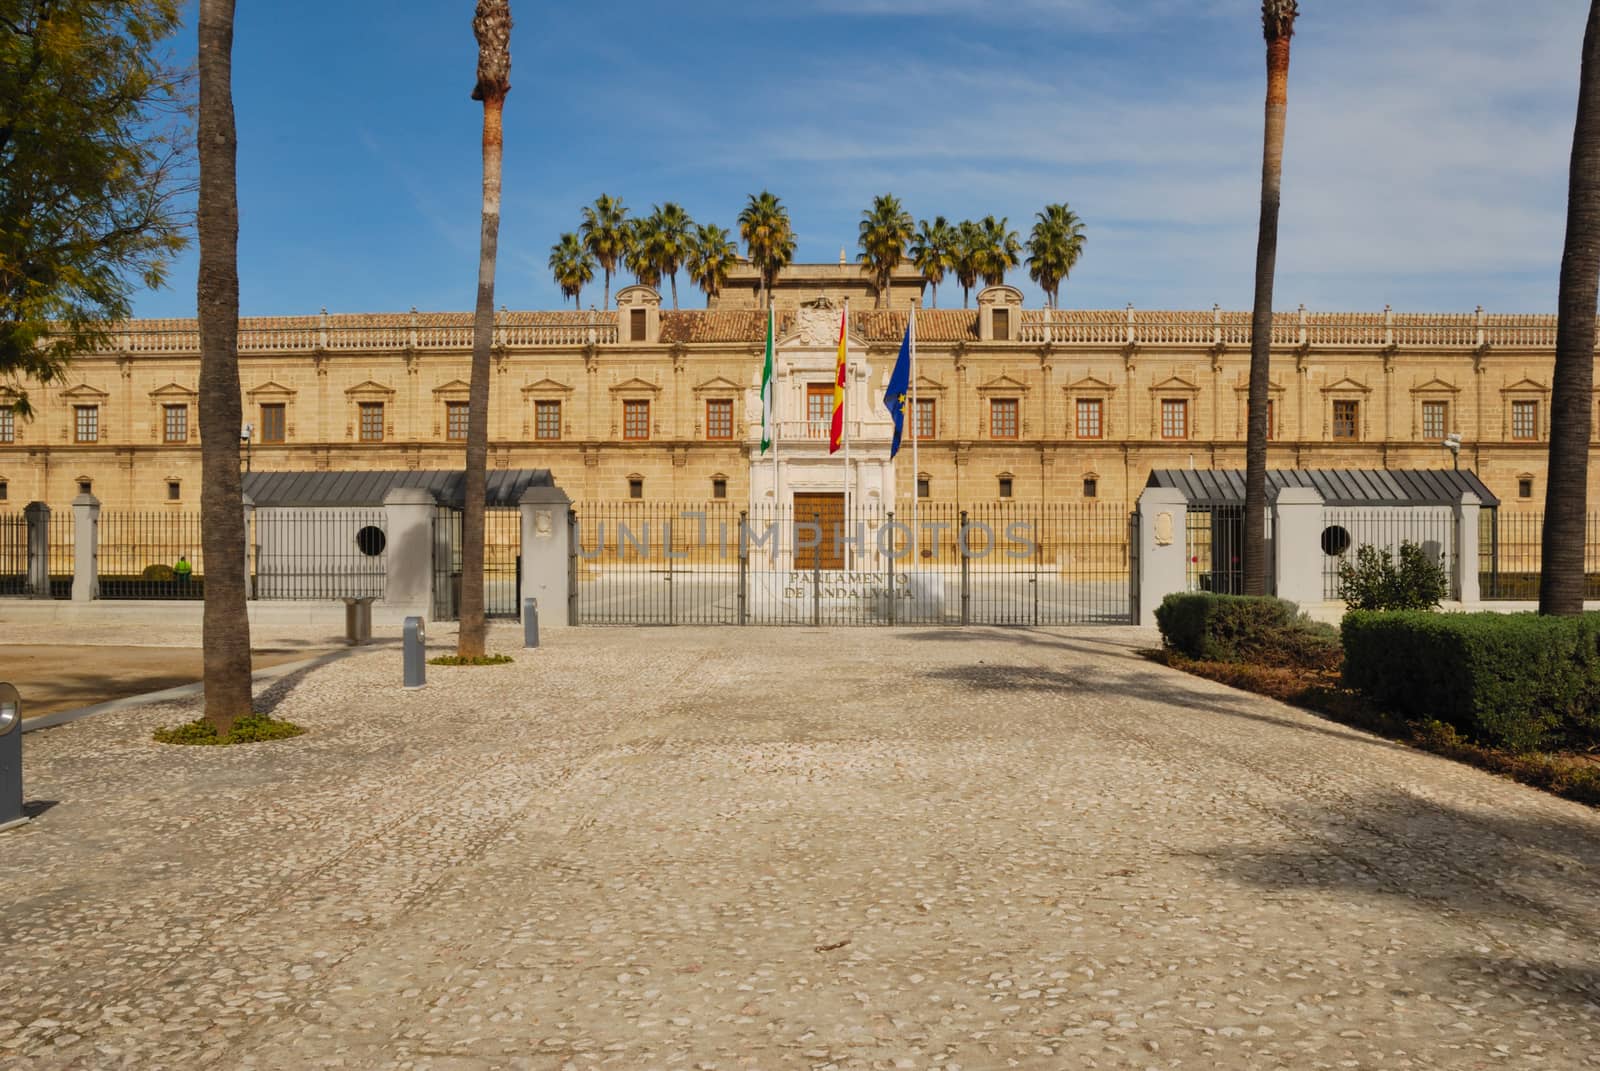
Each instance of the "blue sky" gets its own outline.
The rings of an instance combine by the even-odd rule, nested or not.
[[[802,260],[836,261],[842,245],[854,259],[857,219],[876,193],[894,192],[916,217],[1004,215],[1022,235],[1044,203],[1066,200],[1087,223],[1088,251],[1061,292],[1063,307],[1249,308],[1259,192],[1264,55],[1255,0],[847,0],[513,3],[513,90],[508,100],[497,303],[516,308],[559,308],[562,299],[545,266],[550,247],[601,191],[638,210],[676,199],[698,220],[730,227],[748,194],[768,187],[790,207]],[[1276,305],[1321,310],[1554,311],[1585,4],[1582,0],[1306,0],[1293,46]],[[246,315],[471,308],[476,288],[481,106],[469,99],[475,60],[470,0],[277,0],[239,4],[233,65],[239,135],[241,306]],[[193,316],[195,253],[191,247],[165,289],[136,296],[137,316]],[[701,307],[701,295],[680,275],[682,306]],[[1039,293],[1020,268],[1011,279],[1038,305]],[[959,287],[945,286],[939,305],[960,306]]]

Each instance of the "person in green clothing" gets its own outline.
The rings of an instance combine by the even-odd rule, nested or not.
[[[176,581],[181,586],[186,586],[189,582],[192,571],[192,567],[185,556],[180,555],[180,557],[175,565],[173,570]]]

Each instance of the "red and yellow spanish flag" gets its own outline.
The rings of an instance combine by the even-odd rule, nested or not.
[[[846,302],[842,314],[836,368],[835,387],[830,436],[829,453],[835,453],[840,449],[844,430],[844,418],[847,350],[846,345],[846,331],[848,316],[848,302]]]

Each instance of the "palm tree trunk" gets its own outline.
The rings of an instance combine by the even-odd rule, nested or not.
[[[203,625],[205,719],[222,735],[252,709],[250,633],[246,602],[246,546],[239,453],[242,404],[237,355],[239,292],[237,265],[238,214],[236,176],[237,139],[231,89],[231,54],[235,0],[200,0],[198,30],[199,111],[198,126],[200,181],[197,221],[200,258],[197,286],[197,308],[201,341],[199,409],[202,455],[202,546],[205,578]]]
[[[1540,593],[1540,614],[1581,614],[1585,584],[1585,551],[1588,465],[1590,448],[1597,291],[1600,287],[1600,0],[1591,3],[1583,47],[1578,106],[1570,167],[1567,225],[1559,286],[1556,356],[1551,399],[1551,424]]]
[[[509,36],[511,19],[508,0],[479,0],[474,25],[480,49],[477,84],[473,96],[483,101],[482,158],[483,169],[480,250],[477,298],[474,317],[462,537],[462,580],[459,613],[458,654],[464,658],[477,658],[485,654],[486,632],[483,573],[490,366],[494,329],[494,292],[501,193],[503,95],[509,90]]]
[[[932,307],[937,309],[937,283],[930,283],[931,293]]]
[[[678,294],[676,286],[676,271],[671,273],[671,289],[674,311],[678,311]]]
[[[611,276],[612,274],[609,268],[604,269],[604,292],[602,310],[609,310],[609,299]]]
[[[1248,396],[1244,538],[1244,590],[1247,595],[1268,595],[1265,545],[1268,402],[1272,332],[1272,304],[1279,217],[1282,158],[1286,121],[1287,87],[1291,38],[1286,32],[1270,40],[1267,49],[1268,88],[1265,107],[1264,146]]]

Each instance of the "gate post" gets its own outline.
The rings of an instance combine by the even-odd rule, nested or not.
[[[578,607],[578,559],[580,547],[579,536],[579,522],[577,512],[569,508],[566,519],[569,545],[568,552],[567,595],[569,625],[579,624]]]
[[[72,602],[86,602],[99,598],[97,557],[100,502],[92,494],[84,493],[76,497],[72,505],[74,517],[74,570],[71,597]]]
[[[1154,611],[1167,594],[1184,592],[1187,587],[1187,497],[1179,488],[1147,487],[1138,499],[1138,558],[1140,573],[1138,580],[1139,602],[1137,624],[1148,627],[1155,624]]]
[[[1481,501],[1473,492],[1464,492],[1454,508],[1454,521],[1456,530],[1455,549],[1455,596],[1462,605],[1474,605],[1480,602],[1479,521]]]
[[[813,627],[818,627],[820,623],[820,564],[822,543],[821,534],[820,513],[814,513],[813,518],[818,536],[818,544],[813,553]]]
[[[47,504],[35,501],[28,504],[24,509],[27,544],[27,589],[32,598],[50,598],[49,547],[49,523],[51,511]]]
[[[1284,487],[1280,490],[1272,506],[1274,538],[1272,548],[1273,572],[1276,581],[1274,591],[1279,598],[1294,602],[1301,606],[1325,601],[1321,568],[1321,539],[1324,499],[1315,488]]]
[[[959,525],[956,546],[960,559],[960,600],[961,606],[960,625],[965,626],[970,625],[970,585],[969,566],[970,562],[969,547],[966,537],[968,520],[968,512],[964,510],[959,512]]]
[[[887,611],[887,624],[892,627],[896,622],[895,568],[896,562],[894,539],[894,512],[891,508],[886,515],[886,526],[884,530],[889,534],[889,553],[885,556]]]
[[[421,488],[396,487],[387,492],[383,500],[386,536],[384,558],[385,572],[384,607],[402,616],[432,617],[433,577],[433,519],[436,503],[432,492]]]
[[[543,626],[560,628],[570,625],[568,589],[571,566],[571,525],[562,521],[571,515],[571,500],[563,490],[554,486],[529,486],[520,497],[522,570],[518,600],[523,605],[529,597],[539,599]]]
[[[738,615],[738,625],[748,625],[748,547],[746,539],[748,511],[741,511],[739,515],[738,548],[738,591],[737,595]]]

